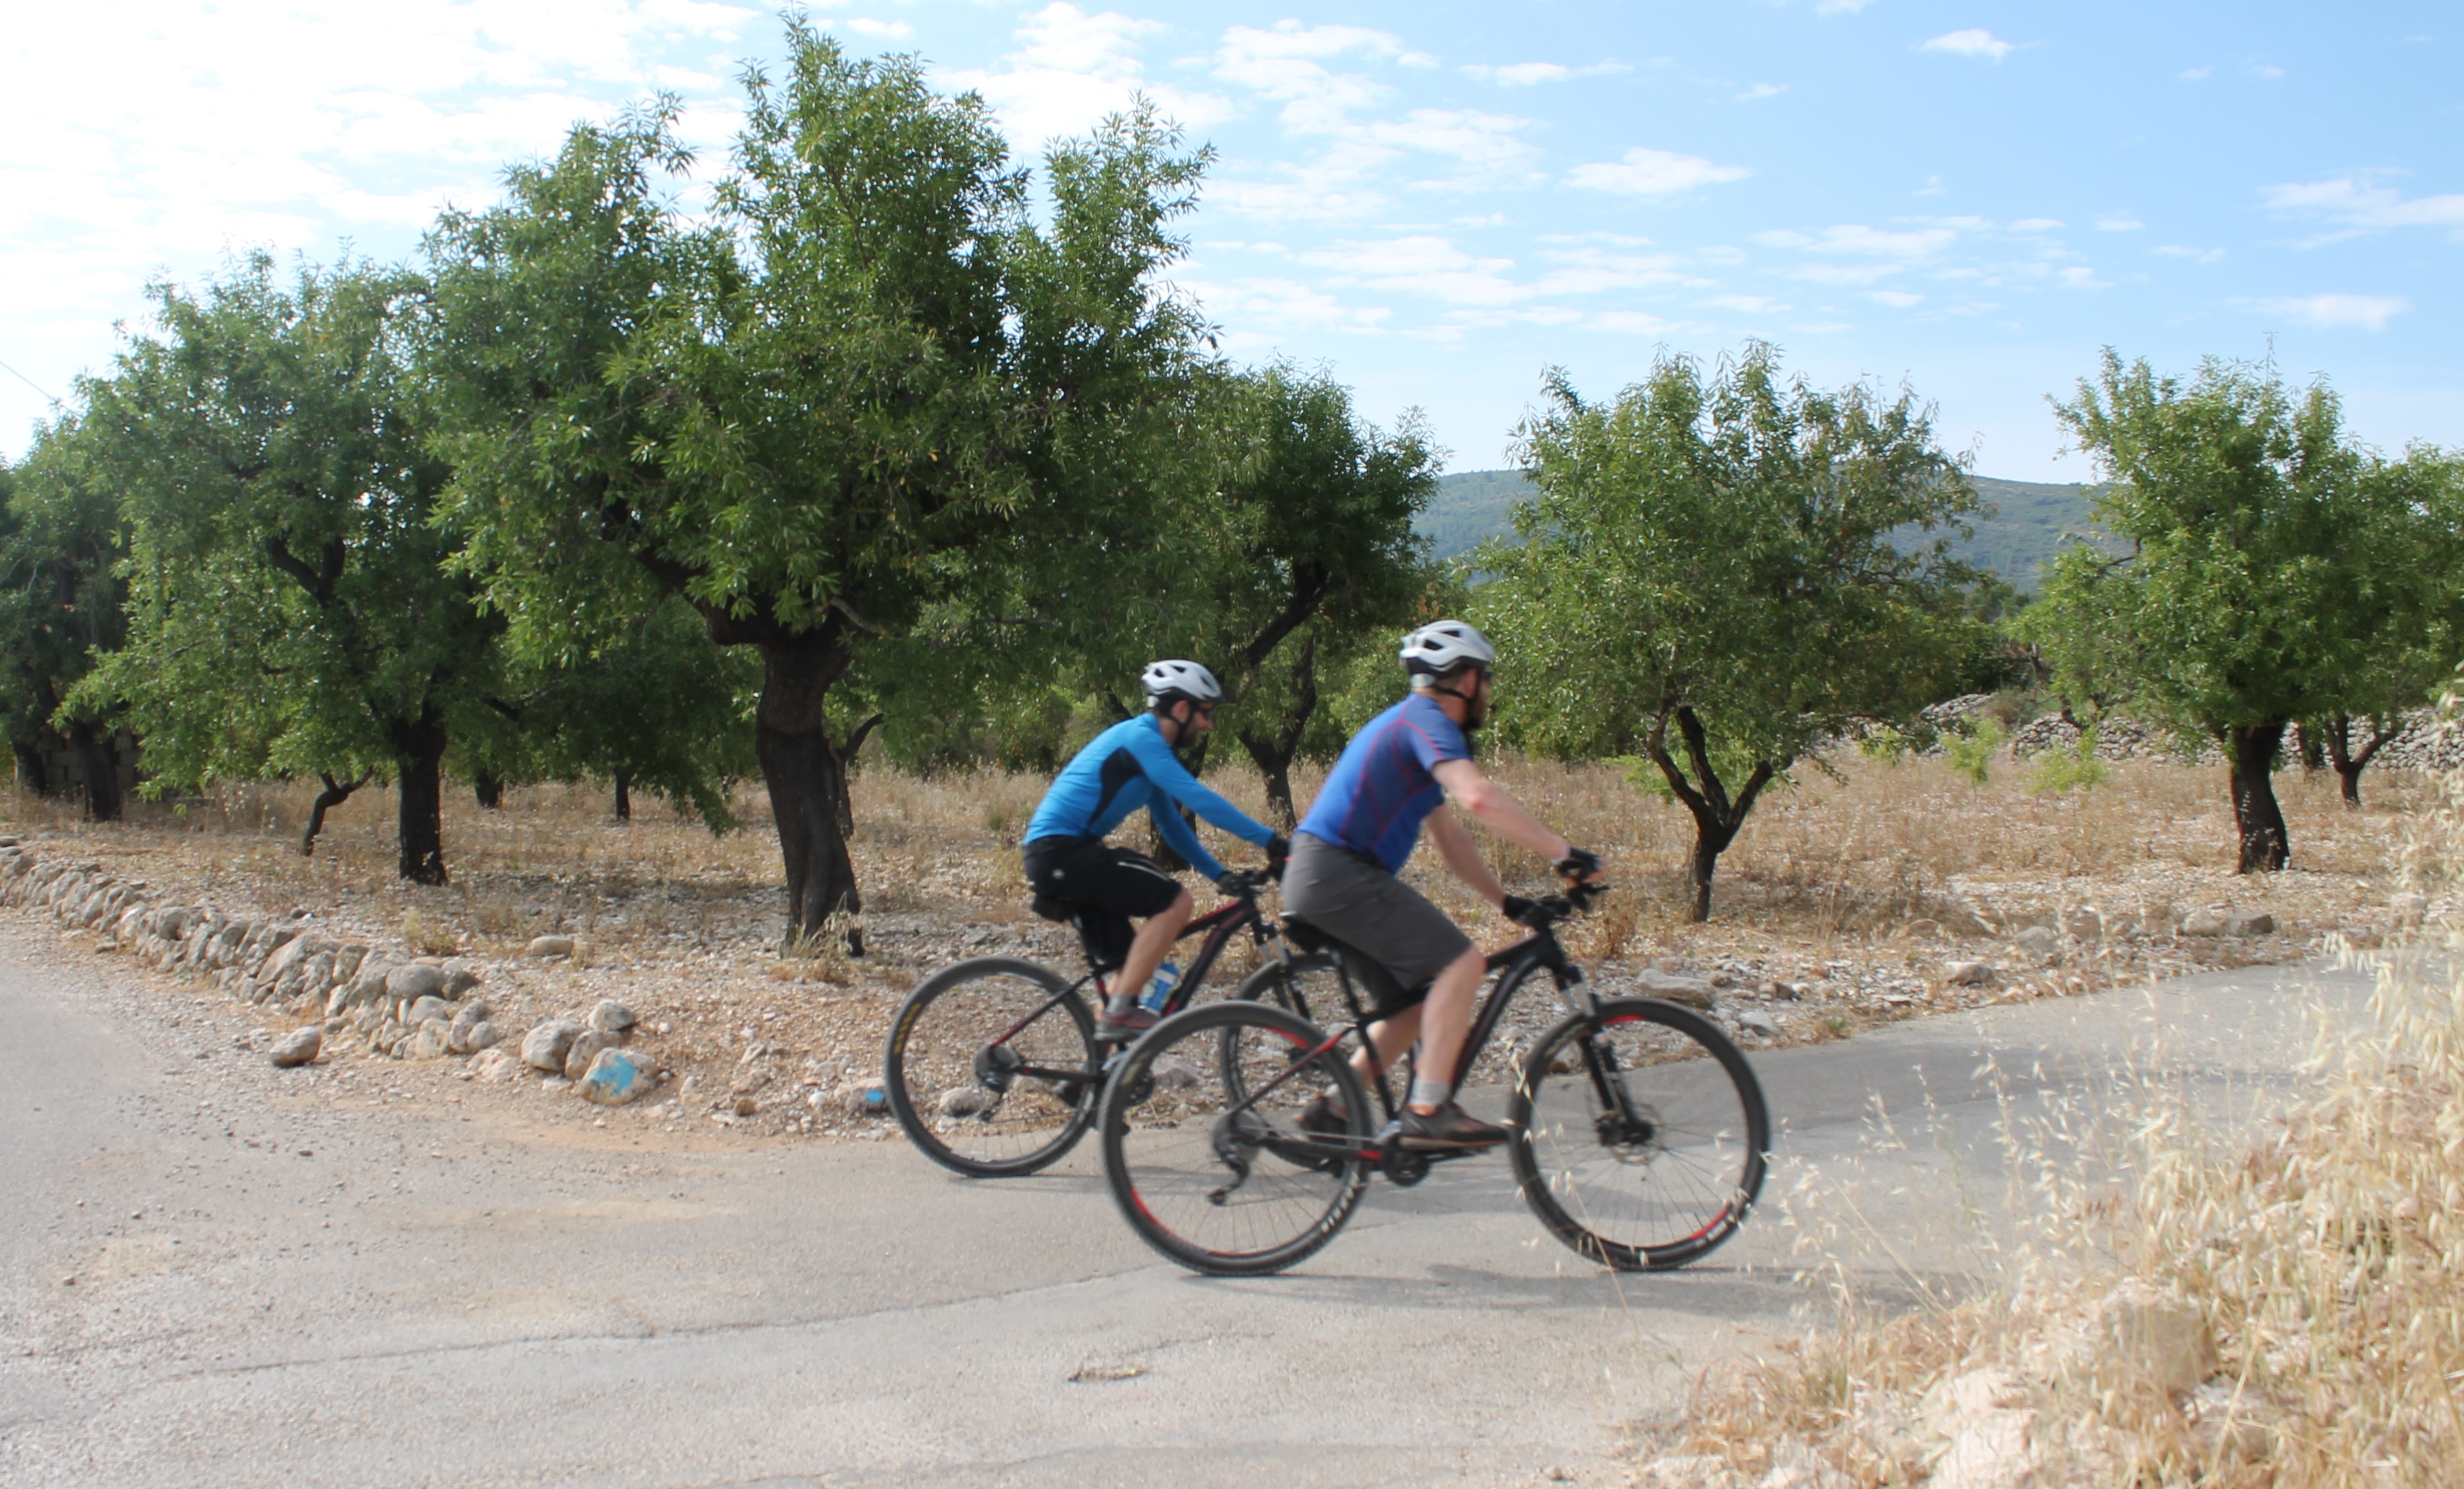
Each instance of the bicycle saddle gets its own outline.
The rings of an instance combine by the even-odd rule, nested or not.
[[[1373,1010],[1393,1010],[1407,1006],[1410,999],[1396,975],[1382,964],[1358,948],[1287,912],[1281,921],[1285,935],[1304,951],[1329,953],[1338,957],[1353,979],[1360,985]]]

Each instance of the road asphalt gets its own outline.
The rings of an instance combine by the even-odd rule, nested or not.
[[[232,1045],[206,997],[137,994],[115,970],[15,921],[0,929],[0,1484],[33,1485],[1002,1485],[1343,1486],[1624,1482],[1616,1454],[1629,1427],[1680,1413],[1702,1369],[1780,1331],[1825,1296],[1824,1264],[1879,1295],[1954,1284],[2026,1234],[2025,1151],[2039,1126],[2078,1132],[2157,1091],[2234,1128],[2300,1083],[2314,1002],[2349,1023],[2367,977],[2320,967],[2255,968],[2136,991],[1911,1020],[1837,1042],[1753,1056],[1780,1130],[1765,1205],[1736,1241],[1684,1273],[1616,1277],[1560,1248],[1517,1201],[1504,1158],[1451,1165],[1413,1191],[1376,1184],[1349,1231],[1293,1274],[1238,1282],[1191,1277],[1142,1248],[1112,1212],[1090,1145],[1037,1179],[972,1183],[941,1172],[897,1141],[821,1143],[520,1126],[501,1111],[423,1101],[339,1103]]]

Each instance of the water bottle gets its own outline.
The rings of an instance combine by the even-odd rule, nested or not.
[[[1176,963],[1166,962],[1160,966],[1151,981],[1150,989],[1141,1000],[1142,1005],[1151,1012],[1161,1013],[1179,980],[1180,971]]]

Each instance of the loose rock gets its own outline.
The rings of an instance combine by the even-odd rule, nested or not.
[[[1710,983],[1702,977],[1665,972],[1655,969],[1641,972],[1637,978],[1638,987],[1644,995],[1662,998],[1699,1009],[1710,1009],[1715,1003],[1715,993]]]
[[[621,1105],[631,1102],[652,1086],[655,1078],[637,1052],[612,1047],[598,1051],[582,1077],[581,1093],[586,1100],[599,1105]]]
[[[1997,979],[1996,970],[1989,963],[1973,959],[1949,962],[1945,969],[1945,980],[1947,985],[1988,987],[1994,985]]]
[[[937,1105],[940,1114],[945,1117],[959,1118],[976,1115],[989,1106],[993,1099],[992,1093],[979,1086],[970,1085],[954,1088],[944,1092]]]
[[[1779,1038],[1783,1030],[1777,1020],[1768,1014],[1757,1011],[1748,1010],[1737,1015],[1737,1021],[1741,1029],[1764,1038]]]
[[[1156,1061],[1150,1068],[1150,1075],[1155,1086],[1162,1090],[1184,1090],[1196,1085],[1199,1080],[1199,1072],[1187,1062],[1173,1057],[1167,1056]]]
[[[2191,913],[2181,922],[2178,932],[2185,937],[2214,937],[2226,934],[2228,923],[2224,915],[2218,911],[2202,909]]]
[[[400,1017],[400,1021],[407,1028],[415,1028],[429,1020],[450,1022],[455,1018],[451,1006],[439,996],[426,996],[413,1000]]]
[[[2225,933],[2238,937],[2254,937],[2274,933],[2277,926],[2271,914],[2261,911],[2228,916],[2225,926]]]
[[[448,986],[448,977],[441,968],[415,962],[394,968],[385,978],[385,995],[397,1000],[413,1001],[433,997],[442,1000]]]
[[[588,1018],[590,1027],[605,1034],[620,1035],[635,1027],[638,1022],[636,1016],[624,1004],[612,998],[601,999],[592,1009]]]
[[[323,1033],[321,1027],[312,1024],[296,1031],[276,1043],[269,1056],[270,1063],[278,1068],[290,1068],[309,1063],[317,1058],[322,1046]]]
[[[593,1059],[603,1051],[614,1045],[615,1041],[607,1036],[595,1030],[583,1029],[569,1044],[562,1069],[567,1081],[579,1081],[587,1072]]]
[[[2115,1288],[2101,1303],[2096,1324],[2099,1372],[2151,1384],[2166,1391],[2186,1391],[2206,1380],[2218,1368],[2218,1351],[2205,1316],[2195,1304],[2177,1294],[2133,1279]]]
[[[430,1018],[418,1024],[412,1039],[410,1053],[413,1059],[429,1060],[442,1058],[450,1053],[450,1027],[443,1018]]]
[[[553,1018],[535,1027],[526,1034],[521,1046],[520,1057],[525,1063],[535,1068],[561,1074],[573,1042],[585,1032],[580,1023],[564,1018]]]
[[[532,940],[527,947],[527,955],[542,959],[572,956],[575,949],[575,939],[568,935],[542,935]]]

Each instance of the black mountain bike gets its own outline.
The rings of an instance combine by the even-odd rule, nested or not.
[[[913,990],[894,1018],[885,1055],[885,1084],[891,1111],[914,1146],[938,1164],[971,1177],[1031,1175],[1067,1155],[1090,1125],[1116,1046],[1098,1041],[1093,1031],[1112,967],[1103,967],[1079,906],[1039,897],[1032,908],[1044,918],[1076,925],[1089,970],[1072,981],[1036,961],[998,956],[968,959],[938,972]],[[1201,937],[1198,952],[1161,1011],[1168,1016],[1188,1007],[1232,939],[1245,930],[1277,966],[1284,960],[1277,927],[1258,909],[1257,894],[1269,875],[1246,870],[1230,876],[1235,892],[1229,903],[1192,920],[1179,938]],[[1161,1079],[1176,1080],[1180,1073],[1167,1065]]]
[[[1115,1073],[1099,1116],[1106,1174],[1122,1215],[1151,1247],[1190,1269],[1221,1276],[1280,1272],[1315,1253],[1346,1225],[1374,1171],[1409,1187],[1448,1154],[1410,1151],[1400,1145],[1398,1083],[1370,1056],[1383,1126],[1373,1129],[1369,1100],[1349,1058],[1368,1045],[1362,1033],[1392,976],[1356,950],[1287,917],[1284,932],[1309,954],[1262,967],[1234,999],[1193,1009],[1159,1023],[1132,1047]],[[1533,904],[1519,916],[1534,934],[1486,958],[1497,978],[1477,1013],[1455,1074],[1459,1084],[1525,985],[1546,973],[1568,1013],[1521,1053],[1508,1106],[1509,1153],[1523,1199],[1558,1238],[1585,1257],[1622,1271],[1681,1267],[1709,1253],[1742,1226],[1762,1184],[1771,1134],[1763,1094],[1742,1053],[1710,1018],[1657,998],[1598,998],[1560,946],[1553,928],[1605,890],[1592,884]],[[1303,1110],[1330,1088],[1341,1096],[1346,1130],[1302,1128]],[[1331,1034],[1307,1017],[1311,994],[1324,1006],[1328,981],[1337,987],[1351,1021]]]

